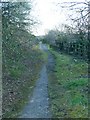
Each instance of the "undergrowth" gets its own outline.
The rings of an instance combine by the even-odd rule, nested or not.
[[[3,88],[2,95],[3,93],[3,101],[2,106],[3,118],[16,118],[19,114],[19,113],[23,108],[25,104],[26,104],[28,100],[28,96],[31,96],[35,83],[39,75],[40,70],[43,62],[43,59],[41,51],[37,48],[38,49],[33,49],[33,45],[31,45],[30,39],[29,39],[31,35],[29,35],[29,33],[25,32],[22,34],[20,33],[21,36],[16,36],[11,39],[7,40],[6,39],[3,43],[3,54],[2,52],[3,64],[2,66],[3,70],[3,76],[2,80]],[[28,39],[28,42],[26,43],[23,42],[26,40]],[[37,46],[35,43],[33,44],[36,46]],[[20,40],[21,42],[21,43],[19,42]],[[23,37],[24,34],[24,39]],[[30,41],[30,46],[29,44]],[[20,32],[19,30],[18,32]],[[25,35],[26,33],[26,37]]]

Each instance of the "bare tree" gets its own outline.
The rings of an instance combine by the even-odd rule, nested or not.
[[[89,24],[88,26],[88,20],[90,16],[89,17],[90,12],[90,9],[88,9],[90,5],[90,0],[89,2],[87,1],[83,2],[68,2],[58,3],[59,6],[64,9],[67,9],[71,12],[68,13],[69,19],[67,20],[72,20],[74,26],[76,26],[76,30],[80,32],[80,31],[84,32],[88,32],[88,28]]]

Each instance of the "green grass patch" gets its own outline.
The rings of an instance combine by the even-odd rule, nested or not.
[[[69,81],[65,83],[64,86],[66,88],[70,89],[74,89],[80,87],[82,87],[88,85],[88,78],[77,78],[79,79],[71,80],[67,80]]]
[[[53,54],[56,63],[54,72],[51,74],[54,74],[56,78],[54,80],[53,77],[49,78],[49,93],[51,104],[51,110],[53,114],[53,117],[58,117],[58,118],[62,117],[65,118],[63,117],[69,118],[67,117],[74,118],[83,118],[88,117],[88,64],[84,61],[78,60],[74,58],[71,56],[59,53],[51,49],[50,48],[50,52]]]

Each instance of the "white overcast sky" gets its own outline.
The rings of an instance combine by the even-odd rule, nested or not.
[[[55,28],[55,26],[59,26],[57,25],[62,24],[66,23],[67,13],[68,13],[67,9],[65,12],[65,9],[63,10],[59,8],[61,7],[57,6],[57,3],[64,2],[74,2],[78,1],[76,2],[82,2],[86,0],[34,0],[33,5],[33,10],[32,12],[33,16],[37,18],[40,22],[40,24],[39,24],[35,27],[33,29],[33,33],[36,35],[43,35],[49,30]]]

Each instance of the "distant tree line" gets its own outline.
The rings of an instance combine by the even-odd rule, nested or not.
[[[71,25],[63,24],[63,27],[64,29],[60,31],[61,30],[57,30],[59,29],[49,31],[47,35],[46,34],[43,41],[45,41],[51,45],[49,46],[51,46],[60,51],[62,51],[71,55],[73,55],[79,58],[81,58],[87,60],[88,60],[89,56],[89,52],[90,36],[90,26],[89,28],[90,24],[90,2],[69,2],[71,3],[66,2],[64,3],[62,3],[61,6],[63,9],[68,9],[72,11],[74,11],[72,12],[77,14],[75,15],[76,14],[69,15],[70,21],[71,21]]]
[[[67,30],[63,31],[59,31],[57,30],[53,31],[55,30],[49,31],[49,33],[44,37],[43,41],[49,44],[51,44],[49,45],[59,51],[61,51],[68,54],[75,56],[79,58],[84,58],[86,61],[88,57],[88,43],[89,43],[88,39],[88,35],[87,31],[86,33],[81,31],[74,32],[73,33],[71,29],[73,29],[69,26],[66,26],[65,24],[65,29]]]

